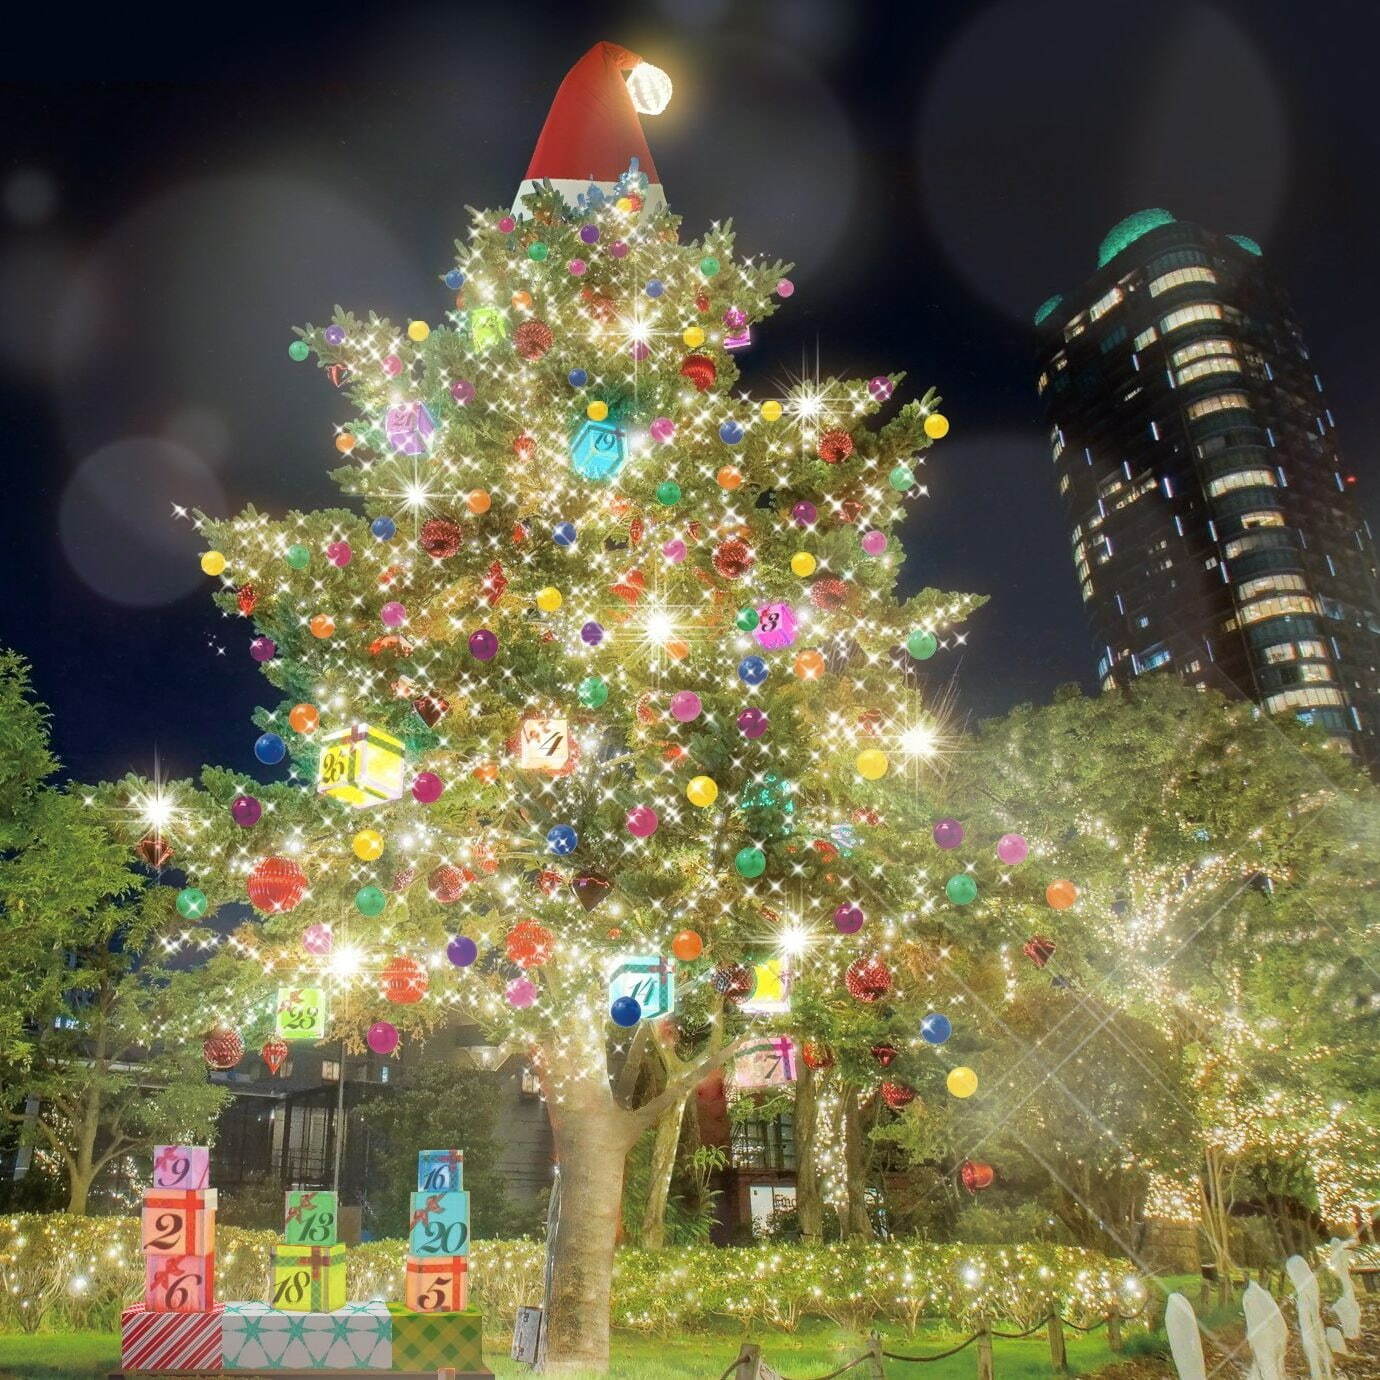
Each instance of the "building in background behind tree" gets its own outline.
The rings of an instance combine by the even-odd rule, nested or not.
[[[1097,271],[1078,288],[1043,302],[1036,314],[1040,392],[1077,572],[1097,646],[1098,674],[1104,689],[1159,667],[1320,726],[1374,767],[1380,760],[1380,605],[1374,538],[1354,499],[1355,475],[1340,456],[1332,414],[1285,294],[1265,270],[1259,245],[1244,235],[1222,235],[1152,208],[1114,225],[1099,248]]]

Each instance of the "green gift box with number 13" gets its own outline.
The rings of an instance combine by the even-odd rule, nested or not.
[[[288,1191],[286,1195],[285,1223],[282,1241],[291,1245],[331,1246],[337,1244],[337,1194],[325,1191]]]
[[[346,1247],[342,1244],[315,1246],[299,1244],[275,1244],[273,1252],[273,1290],[272,1305],[275,1309],[299,1312],[333,1312],[346,1304]]]

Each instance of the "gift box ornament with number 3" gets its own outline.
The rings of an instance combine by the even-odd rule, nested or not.
[[[467,1256],[469,1236],[469,1193],[461,1191],[436,1193],[418,1192],[411,1194],[409,1223],[408,1252],[409,1256]]]

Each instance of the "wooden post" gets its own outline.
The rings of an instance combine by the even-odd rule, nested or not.
[[[1107,1338],[1109,1349],[1114,1353],[1119,1353],[1123,1347],[1121,1326],[1122,1320],[1120,1314],[1115,1311],[1108,1314],[1107,1325]]]
[[[735,1380],[758,1380],[760,1364],[760,1348],[757,1344],[743,1343],[737,1361],[737,1369],[735,1375]]]
[[[1049,1344],[1051,1367],[1056,1374],[1063,1374],[1068,1370],[1064,1331],[1062,1321],[1056,1310],[1050,1313],[1047,1324],[1047,1335]]]
[[[994,1380],[992,1340],[989,1320],[984,1319],[979,1326],[977,1343],[978,1365],[977,1380]]]
[[[875,1380],[885,1380],[885,1371],[883,1362],[882,1347],[879,1335],[874,1331],[869,1336],[868,1355],[869,1359],[868,1374]]]

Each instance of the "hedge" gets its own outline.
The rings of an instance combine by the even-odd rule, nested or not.
[[[746,1327],[791,1330],[805,1317],[824,1318],[860,1331],[879,1318],[915,1330],[927,1318],[966,1327],[981,1316],[1027,1328],[1053,1307],[1074,1322],[1089,1323],[1115,1310],[1129,1316],[1141,1308],[1147,1293],[1129,1264],[1076,1248],[1050,1245],[994,1246],[940,1245],[909,1239],[882,1243],[675,1248],[658,1252],[620,1248],[613,1268],[613,1325],[660,1335],[691,1330],[713,1317],[737,1319]],[[143,1272],[138,1219],[27,1214],[0,1218],[0,1331],[97,1330],[115,1327],[122,1303],[142,1296]],[[487,1328],[496,1333],[509,1331],[518,1305],[540,1302],[543,1247],[538,1241],[473,1241],[470,1262],[471,1300],[485,1312]],[[217,1227],[216,1294],[221,1299],[267,1299],[274,1232]],[[349,1297],[401,1300],[405,1242],[387,1239],[351,1248],[348,1257]]]

